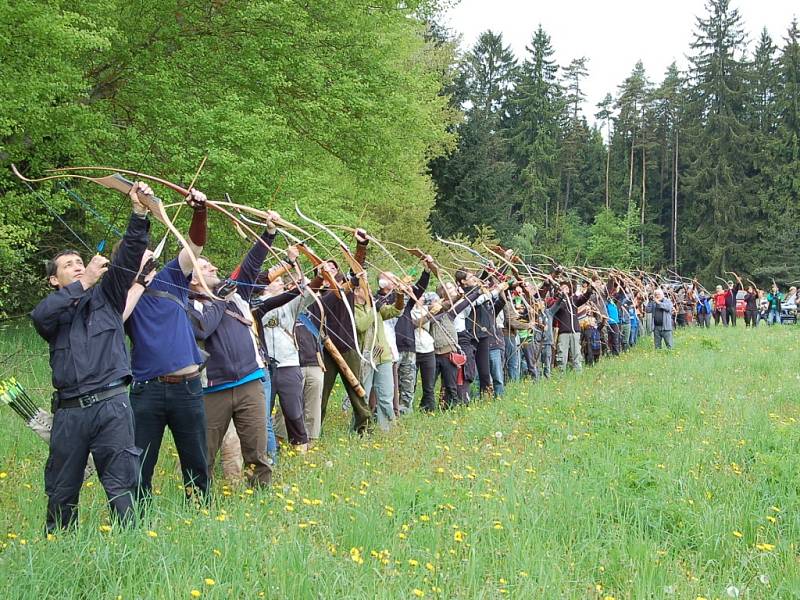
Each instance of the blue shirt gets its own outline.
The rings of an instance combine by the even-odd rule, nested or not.
[[[607,301],[607,310],[610,324],[619,324],[619,314],[618,309],[616,305],[613,301]]]
[[[134,381],[146,381],[162,375],[168,374],[194,364],[202,364],[202,359],[190,321],[185,310],[172,300],[144,294],[137,304],[126,325],[132,342],[131,353],[131,362]],[[176,258],[165,265],[156,275],[150,284],[148,289],[169,292],[185,305],[188,303],[188,285],[191,277],[184,275]]]
[[[256,371],[236,381],[217,385],[204,388],[203,390],[204,394],[208,394],[236,387],[255,380],[265,378],[269,373],[263,369],[257,369]]]

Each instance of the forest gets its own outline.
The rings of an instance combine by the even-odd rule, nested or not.
[[[0,101],[0,316],[23,315],[44,292],[43,262],[65,246],[89,253],[109,247],[124,224],[124,198],[75,180],[25,185],[11,174],[12,162],[29,178],[42,177],[53,167],[104,165],[146,173],[185,185],[193,181],[211,197],[277,210],[291,219],[295,202],[325,223],[364,227],[379,238],[441,252],[434,235],[476,244],[491,239],[514,248],[532,262],[543,262],[542,254],[565,263],[680,271],[710,283],[725,271],[736,271],[761,283],[800,279],[794,256],[800,237],[796,224],[800,191],[800,29],[790,22],[782,39],[746,40],[741,16],[729,0],[710,0],[696,22],[687,71],[674,65],[655,82],[631,50],[632,72],[594,111],[586,109],[584,88],[592,57],[579,57],[564,65],[555,63],[553,44],[542,26],[533,31],[525,56],[514,56],[500,34],[486,30],[472,47],[461,50],[459,37],[442,26],[447,0],[327,0],[311,3],[297,1],[101,0],[21,0],[0,5],[0,78],[4,91]],[[215,260],[232,268],[247,246],[228,222],[212,220],[209,250]],[[179,228],[187,224],[185,214],[176,216]]]
[[[712,283],[727,270],[746,274],[762,284],[800,279],[796,256],[800,234],[797,226],[800,192],[800,31],[796,20],[788,24],[784,38],[774,41],[765,29],[753,44],[747,40],[741,15],[729,0],[710,0],[694,25],[693,43],[686,50],[690,67],[684,72],[674,63],[655,80],[635,58],[630,74],[587,115],[584,88],[591,66],[591,56],[577,57],[565,65],[556,64],[550,36],[541,26],[532,35],[524,57],[515,56],[500,34],[486,30],[461,59],[449,94],[452,104],[464,111],[464,119],[456,128],[458,144],[456,151],[433,161],[431,171],[438,193],[430,221],[434,231],[443,236],[461,234],[472,237],[493,234],[525,255],[545,254],[565,262],[675,270]]]

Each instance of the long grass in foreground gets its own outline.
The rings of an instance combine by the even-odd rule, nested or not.
[[[77,532],[46,540],[42,534],[45,506],[42,478],[46,449],[9,409],[0,413],[0,563],[1,598],[416,598],[728,598],[800,598],[798,490],[798,393],[800,389],[798,331],[792,327],[749,330],[679,331],[676,351],[655,353],[647,339],[633,352],[578,374],[558,376],[548,383],[512,385],[505,398],[434,416],[414,414],[389,433],[360,439],[346,433],[346,416],[335,410],[326,422],[322,443],[306,456],[282,456],[270,491],[254,491],[216,481],[214,500],[206,510],[184,505],[173,445],[163,447],[156,483],[159,494],[144,522],[129,530],[110,529],[102,489],[96,480],[87,482],[81,498],[81,525]],[[50,381],[45,346],[25,326],[0,333],[0,375],[16,377],[45,404]]]

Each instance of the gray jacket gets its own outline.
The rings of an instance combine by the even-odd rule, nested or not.
[[[654,328],[664,331],[673,331],[673,321],[672,314],[673,304],[670,300],[665,298],[660,302],[652,301],[647,305],[646,312],[653,314],[654,323],[656,322],[656,310],[661,312],[662,325],[660,326],[654,325]]]

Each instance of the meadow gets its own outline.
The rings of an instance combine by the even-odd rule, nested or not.
[[[79,530],[50,538],[43,536],[45,501],[42,478],[46,447],[7,407],[0,410],[0,598],[15,598],[526,598],[640,599],[645,598],[800,598],[798,473],[800,469],[798,330],[791,326],[752,330],[738,329],[680,330],[673,353],[655,352],[649,339],[622,357],[539,384],[523,383],[509,386],[506,397],[446,413],[405,417],[394,430],[361,439],[347,434],[347,417],[333,399],[321,443],[305,456],[282,454],[270,490],[256,491],[216,479],[214,499],[207,508],[185,505],[173,446],[163,448],[156,483],[158,497],[141,523],[130,529],[110,528],[103,492],[96,478],[84,484]],[[25,324],[7,326],[0,334],[0,377],[15,375],[45,407],[50,387],[45,347]]]

